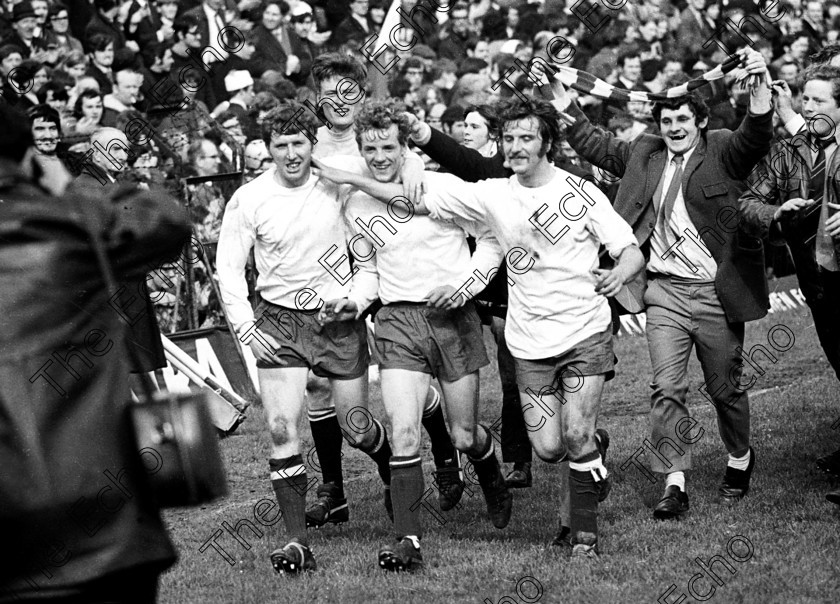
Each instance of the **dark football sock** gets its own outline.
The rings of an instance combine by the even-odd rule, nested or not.
[[[373,422],[376,432],[373,444],[369,449],[359,448],[364,452],[376,463],[379,475],[385,485],[391,484],[391,476],[389,464],[392,454],[390,445],[387,434],[384,427],[379,421],[374,419]]]
[[[570,498],[570,517],[568,521],[573,539],[578,532],[588,532],[597,535],[598,488],[591,471],[587,470],[583,471],[574,469],[575,462],[570,462],[569,480]]]
[[[278,459],[269,459],[269,464],[273,488],[283,515],[289,540],[294,539],[305,545],[308,544],[306,531],[305,516],[305,504],[306,492],[308,488],[306,470],[300,454],[288,458]]]
[[[343,439],[335,408],[320,410],[310,411],[308,415],[315,448],[323,478],[323,482],[335,484],[340,489],[343,498],[342,445]]]
[[[410,457],[394,457],[390,458],[391,482],[391,495],[394,511],[394,523],[396,534],[398,539],[411,534],[419,538],[423,535],[420,519],[420,512],[423,507],[424,487],[424,479],[421,464],[421,459],[418,455]]]
[[[436,466],[441,467],[451,465],[456,454],[456,451],[449,434],[440,402],[440,395],[435,392],[434,388],[430,388],[429,392],[437,394],[436,400],[431,408],[424,411],[422,419],[422,423],[430,438],[433,457]]]
[[[476,477],[481,485],[487,485],[493,483],[496,479],[501,478],[501,472],[499,464],[495,454],[495,448],[494,443],[489,431],[483,426],[479,424],[478,429],[486,435],[486,441],[484,447],[477,447],[468,452],[468,456],[475,470]]]

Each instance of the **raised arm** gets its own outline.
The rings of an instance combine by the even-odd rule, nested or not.
[[[726,157],[724,163],[731,177],[738,179],[746,179],[752,170],[770,150],[773,136],[771,92],[768,84],[769,78],[763,56],[758,52],[751,49],[743,49],[745,65],[746,76],[757,76],[758,82],[750,86],[750,99],[749,110],[743,121],[730,139],[725,151]]]
[[[413,114],[409,114],[411,123],[411,138],[414,143],[449,172],[468,182],[475,182],[479,180],[506,176],[509,172],[504,166],[500,154],[490,158],[484,157],[476,150],[465,147],[447,135],[418,120]]]
[[[554,97],[552,103],[568,123],[567,140],[576,153],[590,163],[617,176],[622,177],[630,155],[630,146],[628,142],[617,139],[613,134],[595,126],[590,122],[578,105],[571,100],[566,91],[564,85],[555,79],[552,83],[551,89]]]

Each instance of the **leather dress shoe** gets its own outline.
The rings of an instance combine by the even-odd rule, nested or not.
[[[720,503],[728,505],[736,502],[742,499],[748,493],[751,475],[756,461],[756,455],[754,450],[750,447],[750,460],[746,470],[740,470],[727,466],[723,480],[719,489]]]
[[[523,462],[521,463],[515,463],[513,469],[504,480],[506,488],[527,488],[532,486],[532,479],[531,462]]]
[[[666,488],[664,495],[654,508],[653,514],[654,518],[662,520],[676,518],[685,513],[689,510],[689,502],[687,494],[681,490],[678,486],[673,485]]]
[[[816,459],[816,464],[819,469],[825,472],[836,476],[840,476],[840,449],[830,454]]]

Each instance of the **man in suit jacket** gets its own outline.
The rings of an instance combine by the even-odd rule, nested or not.
[[[756,237],[784,238],[791,252],[801,290],[811,311],[819,340],[831,366],[840,380],[840,320],[837,313],[840,306],[840,269],[837,252],[840,247],[840,216],[836,213],[840,206],[840,154],[836,153],[840,134],[835,125],[840,123],[840,67],[819,65],[806,72],[802,107],[807,126],[792,138],[776,144],[760,167],[751,177],[748,190],[742,194],[740,211],[743,227]],[[817,465],[827,472],[840,476],[840,450],[817,460]],[[840,501],[840,493],[834,492],[834,500]]]
[[[199,24],[199,36],[203,45],[199,54],[204,62],[210,69],[210,93],[204,96],[213,102],[209,104],[214,105],[226,97],[224,85],[224,76],[226,72],[223,66],[226,59],[240,47],[234,24],[228,22],[228,12],[235,12],[235,5],[224,0],[204,0],[201,4],[183,13],[183,17],[189,16],[196,19]]]
[[[368,0],[352,0],[349,4],[349,13],[346,17],[335,29],[330,40],[330,45],[336,47],[347,44],[357,47],[362,45],[371,35],[375,33],[374,24],[368,16],[368,12],[369,4]]]
[[[715,32],[714,21],[709,18],[705,10],[709,0],[689,0],[688,5],[682,12],[680,16],[680,24],[677,31],[676,40],[677,46],[685,58],[690,57],[696,59],[705,42],[712,38]]]
[[[730,455],[720,492],[721,503],[734,502],[746,495],[756,456],[751,447],[748,396],[740,384],[745,322],[763,317],[769,306],[761,242],[737,233],[737,200],[743,190],[743,180],[771,147],[772,131],[771,93],[765,81],[766,63],[759,52],[749,49],[738,52],[749,73],[762,77],[762,82],[751,88],[749,113],[737,131],[719,130],[706,132],[708,109],[700,97],[692,95],[655,104],[653,113],[663,136],[643,135],[630,144],[591,125],[577,106],[571,104],[568,142],[586,161],[622,177],[614,204],[617,211],[631,226],[647,258],[647,287],[643,300],[647,315],[646,329],[653,371],[651,422],[653,444],[651,469],[667,474],[665,495],[654,509],[655,518],[674,518],[689,510],[683,471],[691,468],[691,444],[699,438],[685,402],[688,388],[687,366],[692,346],[696,346],[706,382],[700,391],[715,404],[722,439]],[[558,109],[564,110],[569,100],[560,84],[555,85]]]
[[[130,149],[126,135],[121,129],[106,127],[95,131],[91,136],[92,150],[86,155],[81,167],[81,173],[74,183],[73,187],[90,195],[97,195],[118,204],[127,196],[137,193],[137,184],[125,182],[123,174],[127,168]],[[132,321],[128,343],[136,351],[136,360],[131,359],[131,372],[140,375],[135,378],[135,387],[140,388],[139,380],[148,379],[152,389],[156,388],[153,376],[142,377],[167,365],[154,308],[149,296],[145,275],[136,279],[119,282],[122,295],[114,301],[114,307],[128,320]]]
[[[265,17],[262,23],[255,28],[252,35],[253,42],[256,48],[252,61],[261,73],[270,70],[278,71],[297,86],[312,85],[311,72],[313,58],[308,47],[297,34],[284,24],[268,27]],[[297,57],[297,61],[288,62],[290,56]]]

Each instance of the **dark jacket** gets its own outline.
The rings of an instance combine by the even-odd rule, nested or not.
[[[131,323],[127,335],[127,346],[133,349],[133,357],[129,359],[130,371],[134,373],[150,372],[167,365],[153,304],[150,299],[145,274],[139,277],[118,280],[120,295],[111,302],[111,307]],[[114,204],[122,213],[129,215],[137,211],[131,199],[140,193],[136,183],[129,182],[103,183],[105,179],[101,172],[96,178],[93,174],[94,165],[89,165],[74,182],[74,188],[87,195],[98,195]]]
[[[822,293],[820,271],[815,258],[816,237],[820,216],[819,209],[808,216],[808,208],[775,224],[772,218],[778,206],[793,198],[808,199],[813,163],[809,141],[806,134],[800,133],[790,139],[776,143],[760,165],[750,177],[748,188],[740,198],[741,227],[755,237],[777,239],[780,234],[787,243],[795,266],[800,287],[808,303],[813,304]],[[840,153],[835,152],[826,170],[826,202],[838,204],[840,184]],[[835,242],[835,251],[840,250],[840,246]]]
[[[0,164],[0,282],[0,452],[0,532],[15,545],[14,555],[4,556],[0,593],[14,599],[13,593],[46,598],[66,590],[70,596],[79,585],[114,572],[149,564],[162,570],[172,564],[176,557],[150,493],[128,421],[128,364],[125,345],[125,324],[109,305],[109,296],[99,271],[79,207],[88,207],[94,228],[101,232],[118,279],[142,279],[154,261],[174,258],[190,234],[183,211],[171,198],[136,192],[116,204],[99,195],[87,196],[72,188],[60,199],[30,183],[16,178],[13,167]]]
[[[261,24],[254,29],[253,35],[256,49],[252,61],[262,73],[268,70],[277,70],[285,77],[287,54],[273,33]],[[293,55],[297,56],[300,61],[300,68],[298,72],[290,75],[288,79],[297,86],[306,85],[310,75],[313,60],[308,48],[298,36],[287,27],[285,31],[287,34]]]
[[[369,30],[366,32],[362,26],[356,19],[351,16],[347,16],[335,29],[330,37],[329,44],[334,47],[338,47],[345,43],[357,48],[364,44],[367,39],[376,32],[374,23],[367,17],[367,22]]]
[[[735,132],[724,130],[709,131],[702,136],[683,172],[683,194],[689,216],[718,266],[715,282],[716,291],[729,322],[743,322],[763,318],[769,308],[769,295],[764,271],[763,246],[760,240],[739,232],[737,225],[738,200],[745,187],[744,181],[754,167],[768,151],[772,142],[772,111],[762,115],[748,115]],[[643,135],[631,143],[619,140],[615,136],[592,125],[574,102],[566,111],[578,121],[568,129],[568,140],[573,149],[586,160],[621,177],[614,205],[616,210],[631,226],[643,252],[649,257],[649,240],[654,230],[655,210],[652,197],[667,162],[667,148],[661,136]]]

